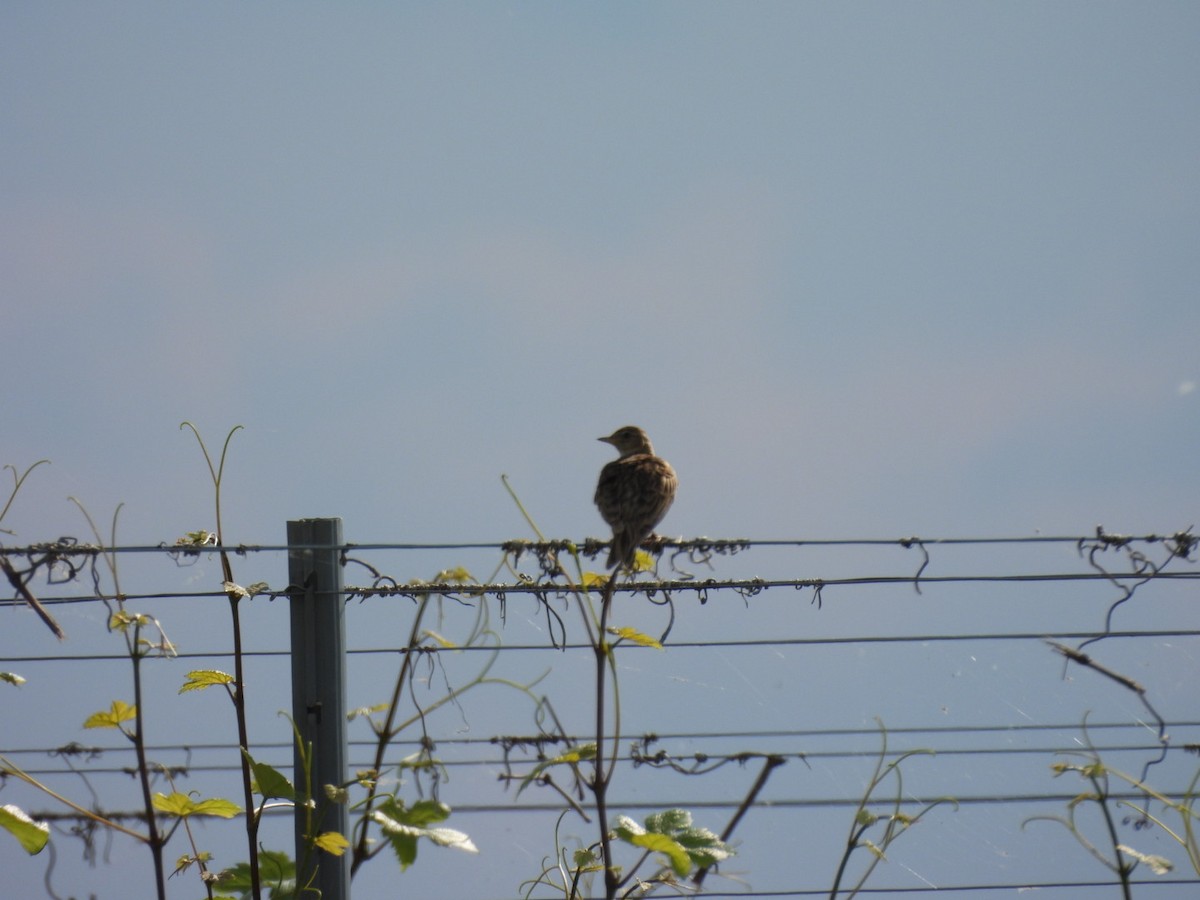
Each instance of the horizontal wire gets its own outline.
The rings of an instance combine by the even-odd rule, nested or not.
[[[855,895],[877,895],[882,896],[920,894],[975,893],[985,891],[1004,891],[1016,894],[1048,889],[1095,888],[1108,888],[1119,890],[1122,886],[1122,882],[1116,880],[1100,882],[1040,882],[984,883],[976,885],[944,885],[905,887],[860,887],[855,890]],[[706,882],[702,896],[707,900],[778,900],[782,898],[829,897],[829,887],[771,891],[740,889],[735,892],[715,891]],[[1133,886],[1170,887],[1174,885],[1200,885],[1200,879],[1156,881],[1130,879],[1129,884]],[[498,900],[528,900],[514,897]]]
[[[635,735],[639,738],[651,737],[660,742],[679,740],[703,740],[721,738],[754,739],[775,739],[879,736],[882,730],[877,726],[854,728],[663,732]],[[1078,721],[1058,723],[1018,723],[1010,725],[973,725],[887,726],[887,735],[927,735],[1002,734],[1009,735],[1055,731],[1075,731],[1081,726]],[[146,745],[147,752],[179,751],[236,750],[239,745],[227,742]],[[1131,730],[1146,731],[1145,725],[1135,722],[1088,722],[1087,732]],[[437,739],[436,745],[464,746],[495,743],[499,739],[510,735],[487,737],[450,737]],[[108,746],[71,745],[85,752],[132,753],[134,749],[130,744]],[[419,747],[425,742],[417,738],[392,740],[391,745]],[[291,742],[255,743],[256,747],[270,749],[287,749],[293,746]],[[1199,728],[1200,720],[1172,722],[1172,728]],[[376,741],[368,739],[350,739],[349,746],[375,747]],[[40,753],[58,753],[62,747],[30,748],[19,752]],[[572,741],[583,740],[577,735],[566,735],[562,739]]]
[[[927,751],[936,757],[1047,756],[1093,753],[1098,754],[1161,752],[1162,744],[1155,743],[1132,745],[1091,745],[1067,749],[1060,746],[962,748],[914,748],[890,750],[882,755],[889,760]],[[708,773],[687,771],[693,764],[706,769],[714,764],[749,763],[767,756],[804,762],[853,760],[880,757],[879,748],[861,750],[795,751],[750,750],[731,753],[704,752],[698,761],[696,753],[681,753],[668,758],[684,770],[676,773],[696,777]],[[110,766],[58,767],[22,768],[23,773],[36,776],[73,775],[130,775],[131,767]],[[480,757],[471,759],[437,759],[436,764],[447,769],[474,769],[505,766],[505,759],[497,757]],[[189,773],[236,773],[242,771],[239,764],[179,764],[171,767]],[[664,761],[655,761],[655,754],[649,751],[642,758],[621,754],[611,758],[619,763],[665,770],[673,768]],[[272,747],[255,744],[256,762],[269,764],[282,771],[289,766],[288,762],[271,763],[271,758],[261,755]],[[361,761],[347,762],[347,773],[371,769],[374,760],[365,758]],[[514,768],[536,764],[540,759],[521,757],[507,761]],[[5,756],[32,755],[37,751],[0,749]],[[238,748],[230,747],[227,751],[232,755]],[[291,749],[275,746],[276,750]],[[396,763],[384,763],[388,768]]]
[[[136,553],[155,553],[180,556],[195,556],[221,551],[242,555],[251,553],[335,549],[345,553],[366,550],[471,550],[475,549],[514,550],[564,550],[608,543],[596,537],[582,540],[556,539],[541,541],[521,540],[456,542],[350,542],[336,545],[322,544],[204,544],[200,545],[174,544],[101,546],[97,544],[69,542],[50,542],[2,548],[3,554],[18,556],[45,555],[48,551],[60,556]],[[793,538],[771,539],[727,538],[662,539],[655,544],[681,549],[830,546],[897,546],[908,548],[917,545],[933,546],[1031,544],[1093,544],[1117,548],[1133,544],[1156,544],[1174,541],[1184,550],[1200,543],[1200,536],[1191,535],[1190,527],[1171,534],[1126,535],[1106,532],[1101,528],[1092,534],[1078,535],[1041,535],[986,537],[923,537],[916,535],[892,538],[843,538],[821,539]]]
[[[686,732],[658,735],[626,735],[627,740],[652,739],[658,747],[674,741],[783,740],[816,742],[829,737],[879,737],[879,729],[855,729],[719,732]],[[1163,748],[1158,744],[1089,744],[1085,747],[1040,746],[1030,747],[996,746],[969,748],[926,747],[940,756],[1067,755],[1087,751],[1102,753],[1155,752]],[[1080,723],[1000,726],[920,726],[887,728],[889,737],[914,736],[925,738],[987,734],[1017,735],[1023,732],[1076,731]],[[9,748],[0,750],[6,755],[97,758],[107,755],[126,755],[134,752],[131,746],[86,746],[74,744],[67,747]],[[444,747],[489,745],[498,746],[510,739],[513,747],[540,744],[544,746],[568,745],[583,740],[577,736],[520,736],[503,735],[483,738],[440,738],[435,744]],[[225,743],[204,744],[167,744],[147,745],[147,754],[236,752],[236,745]],[[877,757],[878,749],[847,750],[837,749],[775,753],[792,758],[832,760]],[[23,769],[31,774],[128,774],[125,767],[89,767],[77,770],[65,765],[38,769]],[[1146,732],[1144,724],[1115,723],[1089,723],[1088,734],[1116,731]],[[493,757],[464,760],[439,760],[442,765],[458,767],[500,765],[502,761]],[[187,771],[239,771],[238,765],[186,765]],[[256,754],[291,749],[291,743],[255,743]],[[706,762],[744,759],[744,753],[706,753]],[[348,748],[373,748],[377,743],[371,739],[348,740]],[[397,749],[422,746],[422,741],[397,739],[390,744]],[[1200,728],[1200,721],[1172,723],[1174,729]],[[688,764],[696,758],[694,753],[672,757],[677,764]],[[884,755],[896,758],[912,749],[896,749]],[[366,763],[348,765],[348,772],[370,766]],[[620,762],[633,762],[633,756],[621,755]],[[528,760],[513,760],[515,766]],[[643,757],[654,755],[648,751]]]
[[[752,595],[770,588],[812,589],[821,591],[834,587],[896,584],[915,587],[942,584],[1080,582],[1104,581],[1111,582],[1189,581],[1200,580],[1200,571],[1169,572],[1149,571],[1145,572],[1087,572],[1023,573],[1000,575],[887,575],[832,578],[768,579],[694,579],[626,582],[615,585],[615,593],[638,594],[707,593],[711,591],[729,590]],[[451,595],[463,599],[472,599],[480,595],[501,597],[513,594],[542,596],[576,591],[578,586],[554,582],[514,582],[473,584],[432,582],[379,587],[346,585],[341,592],[348,600],[395,596],[406,598],[437,594]],[[224,590],[122,593],[119,600],[126,603],[137,600],[228,598]],[[38,596],[43,605],[113,602],[114,596],[78,595]],[[0,606],[20,606],[25,602],[20,598],[0,599]],[[276,594],[265,592],[259,595],[272,600],[286,592],[284,587]]]
[[[950,802],[950,796],[932,796],[925,798],[909,796],[898,799],[894,796],[868,800],[865,804],[860,796],[813,798],[781,798],[754,801],[748,807],[760,811],[784,811],[853,808],[863,805],[868,808],[891,808],[899,804],[901,808],[917,807],[942,800]],[[627,799],[613,799],[609,801],[610,808],[618,807],[626,811],[656,812],[683,804],[692,810],[735,810],[743,806],[744,798],[713,800],[694,799],[685,801],[632,797]],[[960,807],[975,807],[1011,804],[1066,804],[1078,800],[1079,793],[1031,793],[1015,795],[953,795],[953,802]],[[495,815],[562,813],[566,807],[562,802],[531,802],[496,804],[480,803],[450,804],[454,814]],[[69,820],[87,817],[80,813],[25,810],[31,818]],[[1106,793],[1108,800],[1118,802],[1145,802],[1147,796],[1135,791]],[[101,813],[107,816],[136,819],[145,817],[141,812]],[[595,810],[594,803],[578,803],[579,808],[591,812]]]
[[[975,641],[1022,641],[1051,639],[1074,640],[1132,638],[1179,638],[1200,637],[1200,630],[1165,629],[1161,630],[1062,632],[1033,632],[854,636],[692,641],[669,641],[665,646],[669,649],[716,649],[859,644],[948,643]],[[346,655],[404,655],[410,652],[425,654],[471,652],[498,653],[549,651],[557,653],[595,649],[586,643],[548,644],[531,644],[470,645],[458,647],[423,646],[411,651],[408,647],[347,648]],[[5,663],[128,661],[128,653],[95,654],[71,654],[14,656],[4,655],[0,659]],[[220,659],[233,657],[233,650],[213,651],[181,651],[173,654],[168,658],[187,659]],[[243,657],[276,658],[291,657],[291,650],[243,650]],[[619,649],[650,650],[655,648],[629,643]]]
[[[616,593],[704,593],[715,590],[758,592],[769,588],[824,589],[828,587],[896,584],[908,586],[942,584],[1065,582],[1105,581],[1109,582],[1171,580],[1200,580],[1200,572],[1159,572],[1132,573],[1084,572],[1060,573],[1028,573],[1001,575],[903,575],[855,576],[835,578],[765,579],[697,579],[618,583],[614,588]],[[346,586],[342,592],[351,598],[375,596],[418,596],[430,594],[453,594],[471,597],[480,594],[521,594],[544,595],[577,590],[576,586],[552,582],[539,583],[501,583],[472,585],[439,583],[402,585],[394,587],[378,587]]]
[[[976,893],[986,891],[1002,891],[1014,894],[1053,889],[1087,889],[1108,888],[1119,890],[1122,886],[1121,880],[1103,881],[1040,882],[1036,881],[1001,882],[955,885],[930,884],[907,887],[884,887],[862,886],[855,890],[855,895],[902,896],[914,894],[927,894]],[[734,892],[715,890],[706,882],[702,895],[707,900],[784,900],[788,898],[829,897],[829,887],[770,890],[739,889]],[[1169,887],[1183,885],[1200,885],[1200,879],[1164,879],[1153,880],[1129,879],[1129,885],[1139,887]],[[514,897],[497,900],[528,900]]]

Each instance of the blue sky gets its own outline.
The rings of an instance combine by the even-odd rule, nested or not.
[[[280,543],[288,518],[341,515],[349,541],[497,541],[529,534],[498,479],[506,472],[547,534],[580,537],[603,532],[590,495],[607,450],[594,439],[627,422],[642,424],[681,475],[680,496],[662,530],[688,536],[787,538],[1019,535],[1173,531],[1195,523],[1200,435],[1200,257],[1199,9],[1189,3],[617,4],[211,4],[9,5],[0,14],[0,240],[7,391],[0,461],[21,467],[47,457],[4,524],[29,541],[83,533],[69,494],[106,522],[120,502],[122,540],[152,544],[213,523],[206,470],[181,420],[195,421],[213,447],[237,423],[225,492],[229,541]],[[722,574],[824,575],[819,561],[761,556]],[[395,561],[403,577],[430,576],[442,562],[409,557]],[[900,699],[859,717],[922,718]],[[737,607],[722,627],[753,631]]]

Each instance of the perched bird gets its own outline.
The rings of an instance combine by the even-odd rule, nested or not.
[[[619,458],[605,465],[600,474],[594,500],[604,520],[612,527],[613,536],[606,568],[632,565],[637,548],[648,537],[670,508],[677,488],[677,477],[669,463],[656,455],[646,434],[640,427],[626,426],[599,440],[612,445],[619,453]]]

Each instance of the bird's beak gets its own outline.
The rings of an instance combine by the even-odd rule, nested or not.
[[[615,442],[611,436],[607,436],[605,437],[601,437],[597,439],[598,441],[610,444],[615,446]]]

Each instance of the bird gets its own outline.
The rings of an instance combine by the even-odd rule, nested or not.
[[[632,566],[637,548],[649,536],[668,511],[674,499],[678,482],[676,474],[668,462],[655,454],[646,432],[635,426],[625,426],[598,440],[613,446],[619,453],[618,459],[609,462],[601,470],[594,498],[601,515],[614,532],[605,568],[617,566]]]

